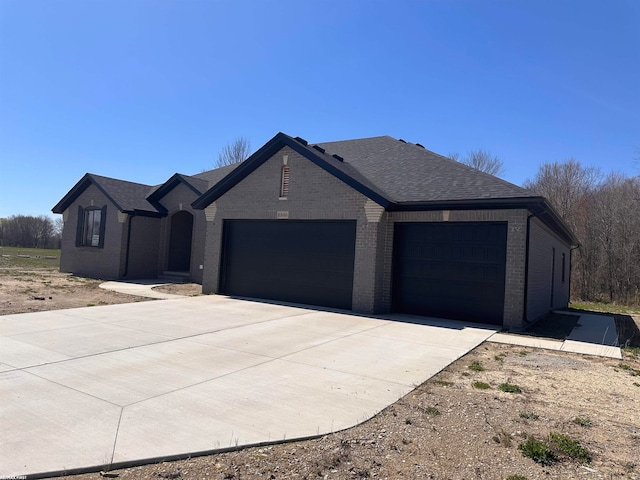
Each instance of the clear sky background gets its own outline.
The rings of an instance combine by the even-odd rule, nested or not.
[[[222,147],[240,135],[248,138],[255,151],[279,131],[304,138],[313,143],[385,135],[423,144],[426,148],[445,155],[483,148],[503,159],[506,169],[504,178],[518,185],[535,174],[542,163],[574,157],[586,165],[637,176],[640,166],[634,159],[640,148],[640,0],[500,0],[323,0],[226,0],[0,0],[0,216],[50,214],[50,209],[87,172],[149,184],[164,183],[174,172],[193,174],[212,167]]]

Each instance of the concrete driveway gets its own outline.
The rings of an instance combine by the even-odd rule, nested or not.
[[[485,326],[397,315],[366,317],[346,313],[234,299],[220,296],[197,297],[6,316],[0,317],[0,426],[2,433],[0,456],[0,477],[64,471],[170,457],[238,446],[325,434],[365,421],[495,333]]]

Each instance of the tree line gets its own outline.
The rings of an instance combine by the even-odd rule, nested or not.
[[[601,301],[640,306],[640,176],[632,177],[617,173],[604,174],[598,169],[584,166],[574,158],[563,162],[547,163],[541,166],[535,177],[526,181],[523,186],[547,198],[578,238],[581,245],[572,254],[572,298],[590,301]]]
[[[61,235],[62,231],[62,219],[53,219],[44,215],[38,216],[14,215],[7,218],[0,218],[0,246],[28,248],[60,248]]]

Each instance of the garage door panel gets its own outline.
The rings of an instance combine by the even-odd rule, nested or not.
[[[231,295],[253,297],[350,309],[353,285],[353,273],[355,253],[355,221],[258,221],[226,220],[224,224],[221,278],[221,292]]]
[[[495,324],[502,324],[504,301],[507,226],[505,222],[474,222],[444,223],[396,223],[394,237],[392,303],[394,311],[448,318],[463,319]]]

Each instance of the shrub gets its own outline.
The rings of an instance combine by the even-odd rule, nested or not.
[[[485,370],[481,363],[478,361],[473,361],[468,367],[470,370],[475,371],[483,371]]]
[[[549,436],[550,442],[562,452],[571,458],[582,462],[589,463],[592,458],[590,453],[577,441],[571,438],[570,436],[556,432],[551,432]]]
[[[530,458],[541,465],[550,465],[557,461],[557,455],[544,443],[537,440],[532,436],[519,445],[518,448],[522,453],[525,456]]]
[[[472,385],[474,388],[483,390],[491,388],[489,387],[491,386],[487,383],[479,381],[477,381],[472,384]]]
[[[504,392],[509,393],[522,393],[521,389],[518,385],[506,383],[503,383],[499,385],[499,389]]]
[[[520,475],[510,475],[510,476],[505,479],[508,480],[528,480],[528,478],[524,476]]]

